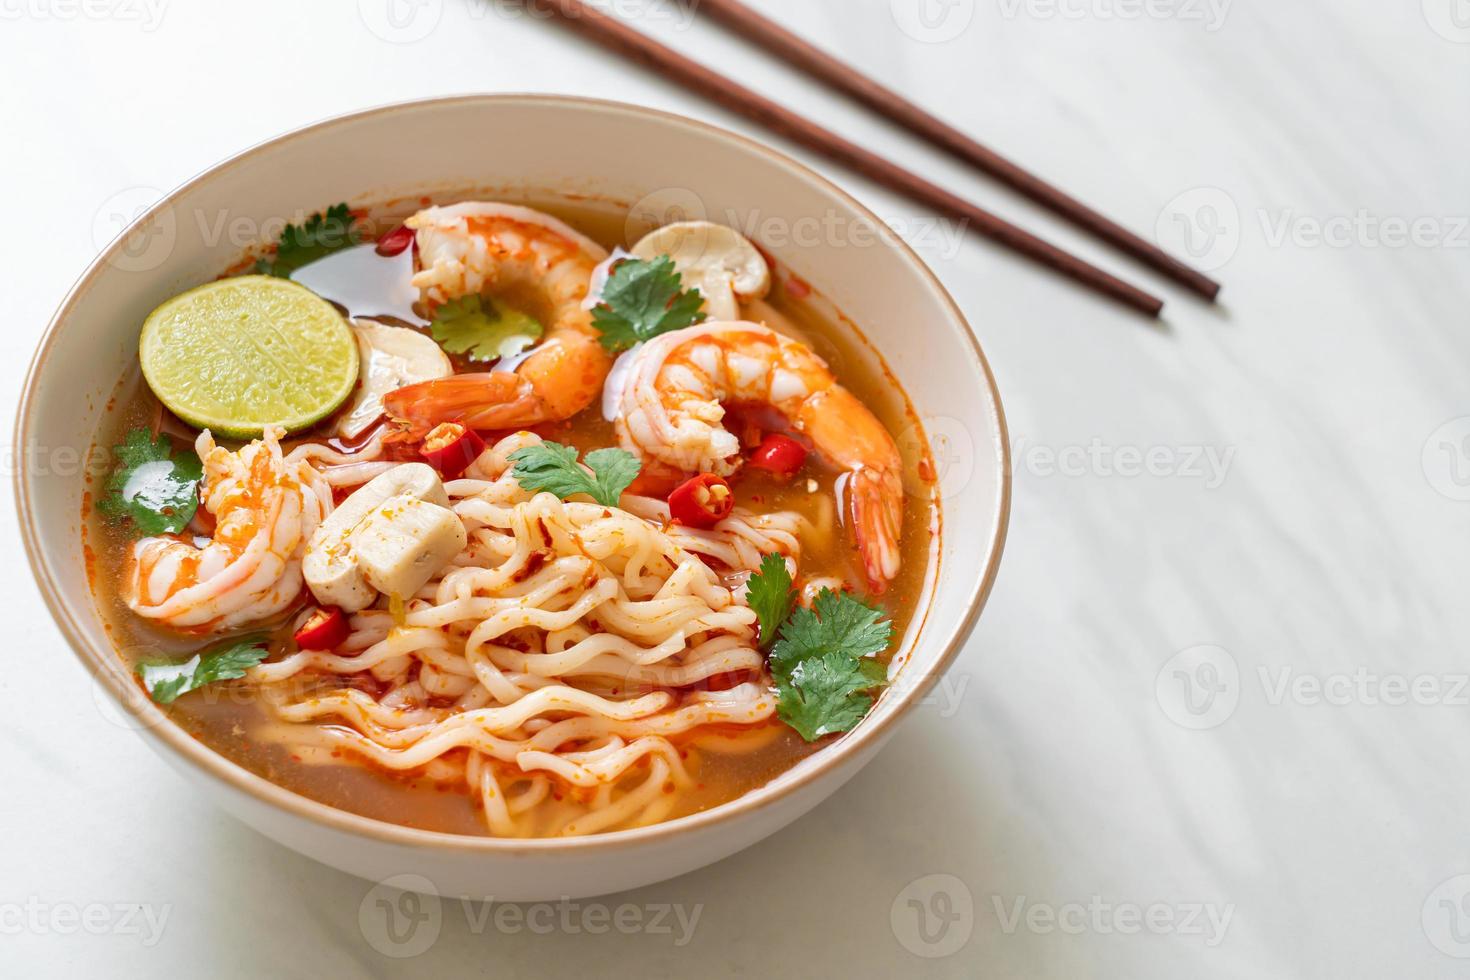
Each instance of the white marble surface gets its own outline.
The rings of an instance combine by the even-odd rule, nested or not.
[[[1175,242],[1188,225],[1227,285],[1219,310],[1188,300],[886,125],[661,1],[618,0],[652,31],[955,188],[1165,291],[1168,323],[1157,330],[978,241],[919,235],[918,245],[967,310],[996,369],[1018,446],[1012,541],[989,609],[949,680],[958,697],[922,711],[859,778],[789,831],[714,868],[602,903],[699,909],[693,936],[608,932],[528,925],[446,901],[437,938],[417,958],[388,959],[360,928],[367,886],[274,846],[193,798],[135,736],[109,723],[45,612],[20,557],[8,499],[0,525],[9,655],[0,679],[0,951],[6,975],[122,976],[631,975],[937,975],[1001,977],[1451,977],[1470,969],[1470,846],[1470,693],[1464,690],[1470,425],[1436,431],[1470,415],[1466,310],[1470,303],[1470,10],[1463,0],[1056,0],[932,0],[927,29],[908,0],[761,0],[762,7],[1131,225]],[[111,228],[109,215],[253,142],[340,111],[441,92],[536,90],[610,96],[750,128],[507,6],[431,0],[398,9],[430,18],[387,27],[384,0],[231,4],[177,0],[0,0],[0,173],[10,215],[0,239],[6,291],[0,386],[9,405],[48,315]],[[921,940],[904,888],[926,874],[952,875],[947,933],[929,903],[931,946]],[[915,232],[926,227],[914,206],[823,165],[863,199]],[[143,905],[163,926],[94,911],[93,935],[69,917],[93,903]],[[1127,476],[1131,448],[1153,452],[1151,469]]]

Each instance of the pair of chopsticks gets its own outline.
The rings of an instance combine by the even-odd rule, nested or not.
[[[728,109],[924,205],[965,222],[969,228],[1038,263],[1149,316],[1160,316],[1163,301],[796,113],[648,37],[579,0],[527,0],[559,16],[561,22],[595,43],[648,67]],[[692,0],[696,9],[821,81],[868,106],[1209,301],[1215,300],[1221,285],[1085,205],[747,7],[736,0]]]

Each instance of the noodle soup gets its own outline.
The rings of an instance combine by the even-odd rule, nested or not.
[[[116,472],[89,492],[85,525],[96,601],[139,683],[184,729],[233,762],[306,797],[379,820],[436,831],[509,837],[581,836],[670,820],[738,798],[855,727],[898,673],[892,656],[917,629],[939,521],[924,444],[906,398],[855,329],[733,229],[688,222],[625,241],[623,216],[588,204],[451,201],[368,213],[331,208],[288,230],[272,255],[168,302],[143,325],[139,371],[124,379],[98,445],[118,447]]]

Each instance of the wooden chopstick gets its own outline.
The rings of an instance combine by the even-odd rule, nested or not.
[[[1163,301],[934,184],[655,41],[578,0],[526,0],[538,8],[558,15],[561,22],[585,37],[660,74],[797,143],[822,154],[918,202],[964,221],[969,228],[1044,266],[1153,318],[1162,312]]]
[[[944,150],[1211,302],[1216,300],[1221,284],[1114,222],[1072,196],[1021,167],[759,13],[737,0],[691,0],[692,6],[751,41],[826,84],[868,106],[899,125]]]

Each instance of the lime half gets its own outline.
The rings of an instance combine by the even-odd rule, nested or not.
[[[295,432],[309,427],[335,411],[352,394],[359,371],[358,348],[348,325],[332,305],[295,282],[268,276],[244,276],[209,283],[168,300],[147,317],[140,338],[140,361],[146,381],[164,405],[186,422],[228,437],[255,438],[271,423]]]

